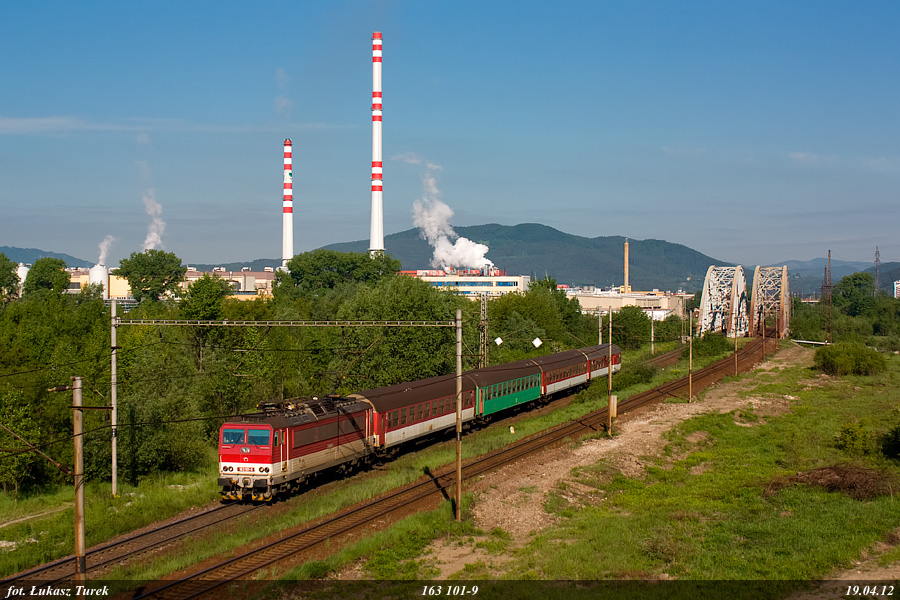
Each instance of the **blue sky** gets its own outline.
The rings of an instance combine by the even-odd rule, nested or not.
[[[367,239],[369,233],[371,137],[371,33],[384,34],[384,233],[412,228],[412,204],[423,196],[424,163],[438,164],[440,198],[455,211],[453,225],[542,223],[576,235],[663,239],[692,247],[717,259],[747,265],[831,255],[842,260],[871,261],[878,245],[883,261],[900,260],[900,76],[900,2],[681,2],[335,1],[323,2],[88,2],[7,2],[0,12],[0,245],[35,247],[95,260],[103,237],[115,235],[107,265],[140,250],[151,221],[142,199],[151,192],[162,208],[163,248],[194,264],[281,256],[282,139],[294,140],[294,246],[296,253],[336,242]]]

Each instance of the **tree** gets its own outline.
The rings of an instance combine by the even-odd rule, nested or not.
[[[193,320],[216,320],[222,318],[223,304],[224,300],[232,291],[230,284],[217,275],[204,274],[204,276],[191,284],[188,288],[179,306],[182,317]],[[191,336],[195,343],[197,354],[198,367],[203,371],[203,354],[202,347],[212,340],[221,339],[223,332],[220,328],[212,328],[204,326],[191,327]]]
[[[26,405],[25,400],[20,392],[10,391],[0,392],[0,421],[3,425],[28,442],[34,445],[39,445],[41,431],[37,420]],[[0,484],[5,492],[11,486],[17,499],[20,483],[33,479],[35,469],[43,458],[33,451],[24,451],[4,457],[0,464]],[[4,430],[0,430],[0,443],[6,448],[19,448],[24,450],[28,447],[19,439]]]
[[[207,273],[189,286],[180,304],[180,310],[183,317],[187,319],[206,320],[213,320],[221,318],[223,301],[233,291],[229,283],[217,275],[211,276]]]
[[[7,257],[4,253],[0,252],[0,300],[7,301],[18,294],[19,277],[17,273],[17,265]]]
[[[138,301],[146,298],[152,301],[158,301],[163,294],[177,292],[179,282],[183,281],[187,269],[175,254],[154,249],[149,249],[141,253],[133,252],[129,258],[120,260],[120,265],[116,274],[126,279],[131,289],[132,296]]]
[[[852,317],[862,316],[872,317],[876,309],[874,279],[872,273],[858,272],[844,277],[832,290],[832,301],[835,307]]]
[[[376,387],[451,373],[455,370],[455,332],[450,328],[416,327],[391,327],[385,328],[348,328],[344,337],[346,347],[355,349],[358,354],[342,361],[334,370],[347,378],[340,382],[349,390]],[[355,297],[342,306],[337,316],[343,320],[408,320],[453,321],[457,308],[473,308],[468,301],[453,294],[435,289],[425,282],[411,277],[389,277],[372,286],[360,286]]]
[[[613,342],[617,344],[623,349],[630,350],[639,349],[645,342],[649,341],[651,327],[649,318],[639,306],[624,306],[613,315]]]
[[[63,293],[68,286],[70,278],[68,274],[65,270],[66,264],[63,260],[58,258],[45,257],[37,260],[29,271],[23,286],[23,295],[31,294],[43,289],[50,290],[58,294]]]
[[[363,253],[343,253],[330,250],[319,249],[314,251],[295,255],[287,264],[288,273],[281,272],[277,275],[273,293],[278,297],[288,297],[311,294],[338,287],[343,284],[352,283],[367,283],[374,284],[386,277],[394,275],[401,267],[401,263],[387,255],[380,254],[373,257]]]

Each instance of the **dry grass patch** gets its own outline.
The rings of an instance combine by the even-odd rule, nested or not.
[[[857,500],[871,500],[880,496],[893,495],[893,490],[897,488],[897,483],[894,478],[886,473],[862,466],[849,464],[844,464],[819,468],[804,472],[791,477],[779,478],[770,483],[765,493],[765,497],[770,497],[782,489],[796,485],[803,485],[822,488],[829,492],[839,492]]]

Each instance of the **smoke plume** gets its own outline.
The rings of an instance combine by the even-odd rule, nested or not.
[[[98,264],[105,266],[108,253],[110,246],[118,239],[111,235],[107,235],[99,245],[99,250],[100,252],[98,260]]]
[[[150,188],[143,198],[143,200],[147,214],[151,217],[151,220],[146,237],[143,244],[143,250],[154,249],[158,246],[162,247],[162,236],[165,230],[166,223],[161,219],[162,206],[155,200],[155,188]]]
[[[489,249],[486,245],[474,242],[455,233],[450,223],[454,211],[440,199],[440,192],[437,185],[437,173],[442,168],[438,165],[427,163],[427,169],[423,178],[424,196],[413,204],[413,224],[420,229],[420,234],[434,249],[431,266],[447,270],[451,268],[482,268],[486,265],[494,265],[485,256]],[[419,164],[423,162],[415,157],[405,156],[400,159],[411,164]]]

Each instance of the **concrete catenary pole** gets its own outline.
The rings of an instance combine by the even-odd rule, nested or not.
[[[383,173],[382,150],[382,34],[378,32],[373,32],[372,39],[373,86],[372,101],[372,158],[371,181],[371,211],[370,244],[369,250],[371,257],[384,253],[383,228]]]
[[[282,267],[286,267],[288,261],[293,258],[293,223],[292,219],[293,207],[292,182],[292,141],[289,139],[284,139],[283,189],[283,237],[282,260]]]
[[[82,395],[82,377],[73,377],[73,408],[75,467],[74,474],[75,496],[75,579],[78,584],[83,585],[85,581],[86,563],[85,552],[86,548],[85,529],[84,496],[83,426]]]
[[[111,308],[111,411],[111,448],[112,460],[111,467],[112,475],[112,480],[111,484],[113,497],[118,497],[117,480],[117,348],[117,325],[118,325],[116,300],[112,299],[110,304]]]
[[[612,435],[612,428],[613,407],[612,384],[613,361],[612,344],[612,318],[613,312],[610,308],[609,315],[609,332],[608,355],[607,367],[608,375],[608,414],[607,431],[610,436]]]
[[[462,310],[457,308],[456,313],[456,512],[455,516],[457,521],[461,521],[461,487],[462,479],[461,472],[462,468],[461,463],[462,406],[463,391],[462,386]]]

